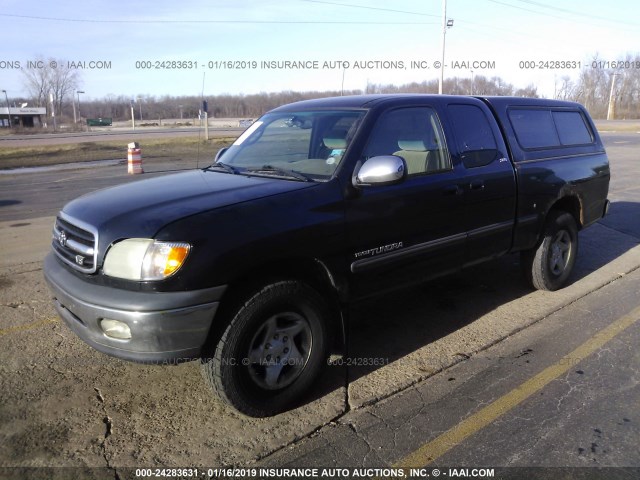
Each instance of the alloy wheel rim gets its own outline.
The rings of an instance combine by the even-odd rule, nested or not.
[[[267,390],[276,390],[284,388],[292,384],[301,374],[308,362],[312,347],[312,336],[310,324],[306,318],[295,312],[281,312],[271,316],[263,322],[250,342],[247,358],[247,364],[251,378],[257,385]]]
[[[555,275],[558,276],[562,275],[565,271],[571,257],[572,249],[571,237],[568,231],[562,230],[557,232],[551,244],[549,259],[549,264],[551,272]]]

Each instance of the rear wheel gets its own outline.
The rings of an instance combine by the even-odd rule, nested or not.
[[[245,414],[257,417],[270,416],[294,406],[308,390],[320,372],[327,356],[328,346],[328,309],[321,296],[306,284],[296,281],[283,281],[268,285],[250,297],[235,314],[215,347],[212,357],[203,359],[201,365],[203,375],[208,384],[224,401]]]
[[[578,234],[576,222],[572,215],[563,211],[552,211],[549,215],[545,226],[545,230],[541,241],[536,248],[523,252],[521,256],[521,262],[525,276],[531,285],[536,289],[554,291],[564,286],[572,271],[576,260],[578,248]]]

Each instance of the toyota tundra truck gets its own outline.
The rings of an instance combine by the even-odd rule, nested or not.
[[[90,193],[66,204],[55,220],[51,253],[45,258],[44,273],[53,294],[56,309],[69,328],[98,351],[127,360],[156,363],[199,360],[204,379],[223,401],[249,416],[271,416],[298,404],[317,378],[333,347],[344,340],[346,308],[353,302],[462,269],[507,254],[519,252],[525,278],[534,288],[552,291],[563,287],[570,279],[578,252],[578,232],[602,218],[608,211],[609,162],[600,138],[587,111],[577,103],[528,98],[415,95],[365,95],[303,101],[273,109],[257,120],[205,168],[140,181]]]

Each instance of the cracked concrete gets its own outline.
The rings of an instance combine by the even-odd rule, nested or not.
[[[102,407],[104,417],[101,419],[105,426],[104,438],[102,440],[100,444],[100,448],[102,452],[102,455],[105,461],[107,469],[113,472],[115,480],[120,480],[120,477],[115,467],[111,465],[111,457],[107,451],[107,441],[113,433],[113,419],[108,414],[105,399],[100,389],[96,387],[93,388],[96,392],[96,397]]]

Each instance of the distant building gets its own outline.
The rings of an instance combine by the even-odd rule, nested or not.
[[[42,117],[46,115],[46,108],[32,107],[0,107],[0,127],[9,127],[9,112],[11,115],[11,125],[14,127],[42,127],[43,125]]]

